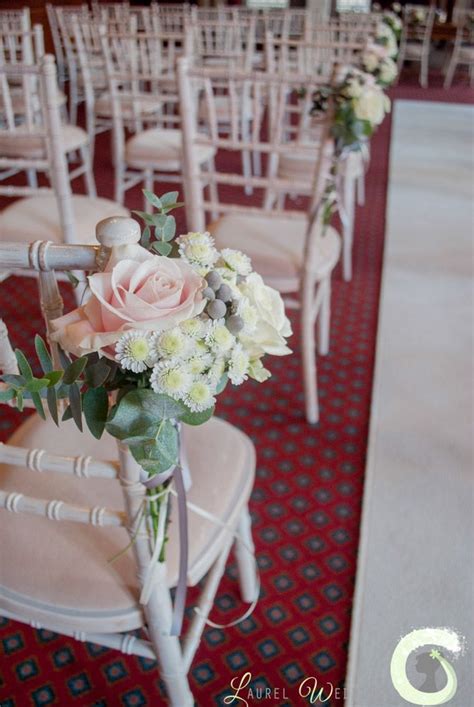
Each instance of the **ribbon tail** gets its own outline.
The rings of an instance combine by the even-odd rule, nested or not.
[[[176,588],[173,617],[171,629],[171,635],[176,636],[180,636],[183,620],[186,600],[187,586],[188,549],[188,523],[187,514],[186,493],[182,470],[179,463],[175,468],[174,478],[176,489],[178,506],[179,524],[180,551],[178,583]]]

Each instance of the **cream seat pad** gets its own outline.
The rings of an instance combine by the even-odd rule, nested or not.
[[[130,166],[140,168],[148,167],[168,171],[180,171],[183,159],[182,140],[181,130],[156,128],[143,131],[135,135],[127,141],[125,153],[126,161]],[[206,162],[214,156],[216,151],[213,146],[197,146],[196,150],[199,163]]]
[[[21,198],[9,206],[0,213],[0,238],[5,241],[19,241],[48,240],[58,243],[64,243],[64,238],[61,228],[56,198],[52,195]],[[97,244],[95,237],[96,223],[105,218],[115,216],[130,216],[129,211],[115,202],[101,198],[94,198],[82,195],[72,195],[72,201],[76,227],[75,232],[77,244]]]
[[[141,102],[139,98],[134,100],[133,98],[127,99],[120,99],[120,108],[123,119],[128,120],[133,119],[137,114],[141,116],[148,115],[160,112],[164,101],[160,99],[149,100],[151,99],[144,99]],[[103,92],[96,100],[94,104],[95,113],[100,116],[108,117],[112,116],[112,100],[109,92]]]
[[[21,128],[14,132],[4,136],[0,130],[0,155],[7,157],[29,157],[39,159],[46,157],[46,144],[44,138],[29,135],[21,134]],[[61,144],[65,152],[69,152],[75,150],[88,144],[88,135],[82,128],[72,125],[63,125],[61,128]]]
[[[54,521],[27,514],[15,514],[2,509],[0,513],[0,590],[16,591],[44,604],[86,612],[96,610],[125,610],[135,606],[139,597],[133,551],[129,550],[113,563],[107,562],[129,544],[130,538],[125,528],[95,527],[67,521]],[[226,422],[216,418],[202,426],[194,427],[185,426],[183,436],[193,480],[188,499],[221,519],[229,517],[232,522],[250,496],[254,475],[254,448],[248,438]],[[4,464],[0,466],[0,488],[46,499],[59,499],[84,507],[105,506],[113,510],[125,510],[119,480],[90,478],[86,479],[59,473],[42,473]],[[91,456],[103,460],[118,460],[116,440],[106,434],[99,442],[88,433],[81,434],[70,420],[58,429],[51,420],[43,422],[35,413],[17,430],[9,441],[16,446],[45,449],[58,454]],[[189,511],[189,548],[188,583],[195,584],[212,563],[226,533],[218,526]],[[172,500],[172,514],[167,554],[169,587],[177,583],[179,555],[178,523],[175,500]]]
[[[242,250],[251,258],[253,267],[267,283],[282,292],[294,292],[299,290],[305,242],[306,219],[302,216],[301,218],[273,218],[251,215],[228,214],[224,216],[209,227],[219,249],[228,247]],[[334,228],[328,226],[324,237],[319,239],[313,269],[318,279],[327,275],[337,262],[340,252],[340,236]]]

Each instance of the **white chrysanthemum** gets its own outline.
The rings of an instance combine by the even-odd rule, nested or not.
[[[196,317],[195,318],[186,320],[179,325],[184,334],[188,336],[193,339],[197,339],[202,338],[205,336],[207,328],[207,323],[201,319]]]
[[[183,366],[181,362],[177,363],[169,362],[165,362],[156,364],[150,378],[150,383],[153,390],[158,393],[163,393],[175,399],[181,399],[185,396],[193,382],[192,376],[187,367]]]
[[[126,333],[120,338],[115,347],[116,354],[115,358],[123,369],[139,373],[144,371],[155,364],[157,359],[153,344],[153,335],[147,332],[134,330]]]
[[[380,60],[379,56],[375,53],[371,51],[365,51],[362,56],[362,62],[365,69],[371,73],[375,71],[379,65]]]
[[[346,86],[344,92],[348,97],[352,98],[356,98],[360,96],[363,92],[363,88],[358,78],[352,77],[347,80]]]
[[[211,367],[212,363],[212,357],[209,353],[205,352],[203,353],[196,353],[192,356],[186,361],[186,366],[190,373],[194,376],[199,375],[203,373]]]
[[[214,245],[214,240],[209,233],[191,232],[181,236],[177,240],[179,253],[181,257],[201,274],[206,274],[218,259],[219,255]]]
[[[206,343],[212,350],[218,353],[225,353],[230,351],[236,341],[234,336],[225,325],[225,319],[220,319],[213,322],[206,337]]]
[[[225,263],[234,271],[239,275],[246,276],[252,272],[252,266],[250,258],[245,254],[240,251],[228,248],[226,248],[221,251],[221,255]]]
[[[249,367],[249,376],[258,382],[263,382],[271,377],[271,372],[265,369],[260,359],[255,359],[250,362]]]
[[[259,317],[257,309],[252,305],[247,297],[243,296],[242,297],[238,305],[237,313],[242,319],[244,323],[243,334],[250,335],[255,332]]]
[[[248,353],[243,348],[241,344],[237,344],[232,351],[228,366],[228,375],[231,382],[235,385],[241,385],[248,377],[248,372],[250,359]]]
[[[216,386],[218,384],[225,372],[226,367],[226,363],[224,357],[219,357],[214,360],[208,372],[207,377],[209,381],[212,386]]]
[[[202,378],[201,379],[193,382],[190,387],[184,399],[185,404],[189,407],[192,412],[200,412],[206,410],[215,404],[214,391],[213,387]]]
[[[222,280],[227,284],[232,287],[236,284],[237,280],[237,273],[233,270],[228,267],[216,267],[215,270],[221,277]]]
[[[192,344],[191,339],[178,327],[173,328],[163,332],[156,338],[155,348],[159,357],[171,357],[179,359],[185,358],[190,352]]]
[[[379,76],[381,81],[387,84],[391,84],[397,76],[398,71],[396,63],[390,58],[386,58],[381,62],[379,70]]]

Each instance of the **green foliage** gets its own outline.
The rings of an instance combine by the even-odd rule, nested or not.
[[[87,425],[93,436],[100,439],[104,431],[108,412],[108,396],[106,390],[102,387],[97,387],[88,389],[83,396],[82,408]]]
[[[151,390],[143,388],[132,390],[122,397],[106,425],[106,429],[111,435],[124,442],[131,445],[142,443],[157,436],[158,429],[163,420],[179,419],[188,411],[184,404],[165,395],[158,394]]]
[[[173,192],[169,192],[160,197],[147,190],[143,190],[143,194],[147,200],[157,211],[151,214],[141,211],[134,211],[145,223],[140,243],[147,249],[155,251],[163,256],[168,256],[172,251],[171,241],[175,238],[176,232],[176,225],[175,218],[169,214],[173,210],[182,206],[183,203],[177,201],[179,194],[177,191]],[[154,237],[152,241],[152,232]]]

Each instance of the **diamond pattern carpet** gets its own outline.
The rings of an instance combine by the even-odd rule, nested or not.
[[[258,457],[257,478],[251,501],[253,531],[262,583],[261,598],[252,616],[232,629],[207,628],[190,671],[191,688],[199,707],[223,705],[232,678],[251,671],[254,696],[263,688],[272,688],[272,699],[254,699],[249,704],[291,707],[308,703],[297,692],[303,678],[314,675],[321,686],[339,687],[339,693],[324,703],[333,707],[342,705],[358,540],[382,264],[390,123],[388,118],[372,140],[372,158],[367,181],[366,206],[357,208],[353,282],[344,284],[338,267],[333,280],[331,347],[328,357],[318,359],[318,372],[321,419],[314,427],[304,422],[298,323],[294,317],[293,356],[269,362],[274,377],[262,387],[249,383],[225,392],[219,399],[218,413],[246,432],[256,444]],[[46,706],[51,705],[90,707],[165,705],[164,691],[154,662],[83,643],[0,618],[0,707]],[[35,298],[35,280],[10,278],[0,285],[0,306],[15,345],[30,351],[34,332],[43,330],[39,310],[31,305]],[[420,90],[408,70],[403,84],[392,91],[393,97],[465,102],[473,99],[465,83],[443,92],[439,76],[432,77],[430,89]],[[210,617],[217,623],[227,623],[246,611],[239,598],[234,565],[230,562]],[[101,136],[96,153],[96,175],[99,195],[111,196],[112,177],[108,138]],[[0,411],[0,438],[5,441],[22,416],[4,407]],[[126,204],[131,208],[141,208],[140,192],[136,189],[129,193]],[[73,305],[68,285],[62,286],[67,305]]]

